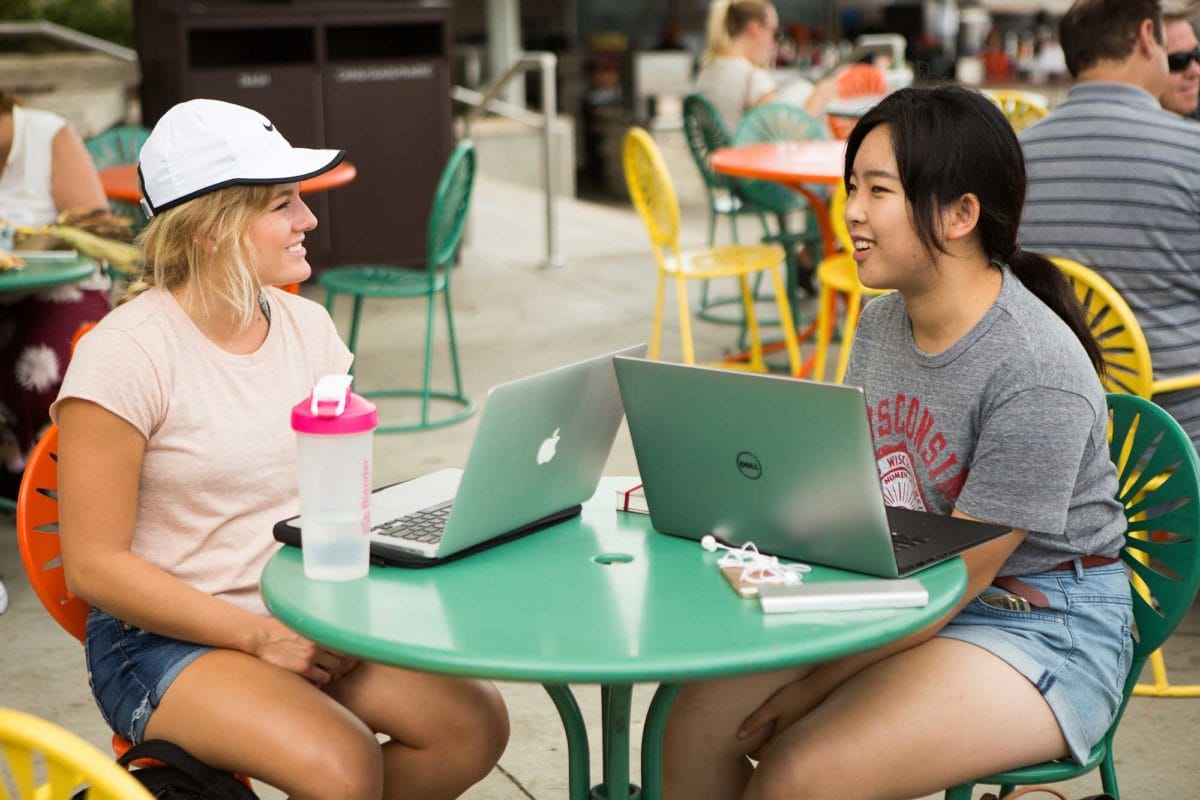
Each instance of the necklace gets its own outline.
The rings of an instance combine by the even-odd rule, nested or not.
[[[257,293],[257,300],[259,307],[268,326],[270,326],[271,316],[270,306],[267,302],[263,291],[260,289]]]

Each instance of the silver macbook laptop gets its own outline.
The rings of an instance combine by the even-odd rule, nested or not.
[[[371,557],[386,563],[402,564],[437,563],[460,553],[503,541],[573,515],[595,491],[624,414],[613,368],[614,355],[639,356],[645,353],[644,344],[496,386],[490,392],[464,469],[445,469],[373,492],[371,510]],[[298,517],[276,524],[276,539],[298,545],[303,521]]]
[[[708,533],[733,546],[752,540],[761,552],[883,577],[900,577],[1008,532],[1009,528],[885,506],[863,393],[856,387],[618,357],[616,371],[653,527],[660,532],[699,540]]]

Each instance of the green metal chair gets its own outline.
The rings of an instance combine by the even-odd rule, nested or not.
[[[121,125],[109,129],[86,140],[85,146],[97,170],[113,166],[137,163],[140,150],[150,133],[148,128],[132,125]],[[114,214],[128,217],[132,220],[135,233],[140,232],[149,221],[139,206],[118,201],[110,201],[110,207]]]
[[[382,433],[429,429],[459,422],[469,417],[476,410],[473,401],[464,395],[458,357],[450,292],[450,280],[456,252],[462,237],[471,196],[475,167],[475,150],[472,142],[465,140],[457,145],[444,168],[437,187],[428,228],[426,269],[422,271],[382,265],[352,265],[325,271],[319,281],[327,289],[326,308],[332,312],[337,294],[350,294],[354,301],[348,348],[355,352],[364,297],[395,298],[427,297],[423,382],[421,389],[395,389],[359,390],[367,398],[421,398],[420,422],[408,424],[385,424],[376,429]],[[443,298],[449,338],[450,358],[453,370],[454,388],[453,392],[433,391],[432,386],[433,347],[436,300],[439,293]],[[431,414],[432,399],[452,405],[453,413],[436,417]]]
[[[683,121],[685,134],[690,153],[704,183],[709,213],[708,244],[714,246],[718,220],[722,217],[728,219],[732,243],[739,243],[737,221],[739,216],[752,214],[758,218],[765,235],[769,235],[769,229],[760,209],[735,190],[733,180],[717,173],[710,167],[709,158],[714,150],[731,145],[731,139],[718,112],[702,94],[693,93],[685,97],[683,105]],[[710,298],[710,280],[701,282],[701,295],[696,314],[702,319],[718,323],[745,326],[741,294],[734,293],[724,297]],[[753,291],[756,300],[771,299],[760,297],[761,274],[754,279]],[[732,314],[720,314],[713,310],[724,306],[732,306],[737,310]]]
[[[137,163],[139,151],[151,132],[148,128],[132,125],[123,125],[114,127],[87,139],[84,144],[98,170],[113,166]]]
[[[813,271],[824,255],[820,225],[813,211],[801,195],[787,187],[773,181],[738,179],[736,183],[742,193],[764,212],[776,215],[778,222],[778,232],[764,237],[763,243],[779,243],[784,247],[787,258],[787,267],[797,279],[797,284],[816,294],[812,283]],[[828,139],[828,133],[823,123],[800,108],[782,103],[767,103],[750,110],[743,118],[733,138],[734,145],[768,142],[777,142]],[[801,270],[796,258],[795,250],[798,243],[803,243],[809,252],[811,265],[807,270]],[[804,212],[805,222],[803,231],[789,231],[788,216],[795,212]],[[824,187],[815,187],[814,191],[825,192]],[[794,308],[796,298],[792,298]]]
[[[1053,761],[992,775],[946,790],[945,800],[969,800],[974,784],[999,785],[1001,797],[1019,786],[1069,780],[1099,767],[1104,791],[1119,799],[1113,744],[1117,728],[1143,666],[1187,614],[1200,586],[1200,460],[1187,434],[1167,412],[1149,400],[1127,394],[1107,394],[1110,417],[1110,455],[1118,470],[1118,500],[1124,505],[1129,525],[1121,558],[1130,569],[1136,627],[1132,664],[1115,721],[1081,766],[1069,761]]]

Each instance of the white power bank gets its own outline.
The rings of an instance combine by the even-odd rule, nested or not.
[[[918,607],[928,605],[928,592],[918,579],[873,579],[857,581],[837,581],[821,583],[806,583],[795,586],[764,585],[759,588],[758,595],[763,613],[781,613],[801,611],[845,610],[881,608]]]

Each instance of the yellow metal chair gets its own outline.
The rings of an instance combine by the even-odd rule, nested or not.
[[[844,184],[839,183],[831,195],[829,202],[829,214],[832,227],[842,251],[824,258],[817,267],[816,275],[820,286],[816,327],[816,351],[811,378],[823,381],[837,312],[837,302],[840,297],[845,305],[840,338],[841,348],[833,380],[841,384],[845,374],[864,295],[871,297],[884,294],[888,291],[869,288],[862,285],[857,276],[857,265],[852,256],[853,246],[844,218],[847,195]]]
[[[1089,325],[1102,350],[1106,373],[1102,381],[1108,391],[1135,395],[1151,400],[1155,394],[1181,389],[1200,387],[1200,373],[1169,379],[1154,380],[1150,351],[1133,311],[1112,285],[1094,271],[1070,259],[1055,257],[1053,261],[1067,276],[1084,308]],[[1200,685],[1173,685],[1169,682],[1162,650],[1155,650],[1149,657],[1153,678],[1153,684],[1138,683],[1132,692],[1138,696],[1179,697],[1200,697]]]
[[[1037,93],[1017,90],[985,90],[984,94],[997,103],[1017,134],[1046,116],[1049,112],[1049,103],[1047,98]]]
[[[9,780],[18,800],[71,800],[81,788],[87,787],[87,800],[152,800],[152,795],[127,771],[80,737],[44,719],[13,709],[0,709],[0,749],[4,755],[0,759],[0,800],[10,800],[5,778]]]
[[[762,343],[749,277],[759,273],[770,272],[792,374],[799,371],[799,352],[793,319],[779,267],[785,254],[779,245],[727,245],[682,252],[679,245],[680,219],[677,197],[668,170],[654,141],[645,130],[633,126],[625,137],[623,152],[624,169],[632,201],[648,230],[658,270],[655,314],[648,356],[655,359],[659,358],[667,276],[675,277],[677,283],[678,311],[684,363],[695,364],[686,281],[736,277],[739,281],[748,334],[751,344],[749,361],[740,367],[765,372]]]

